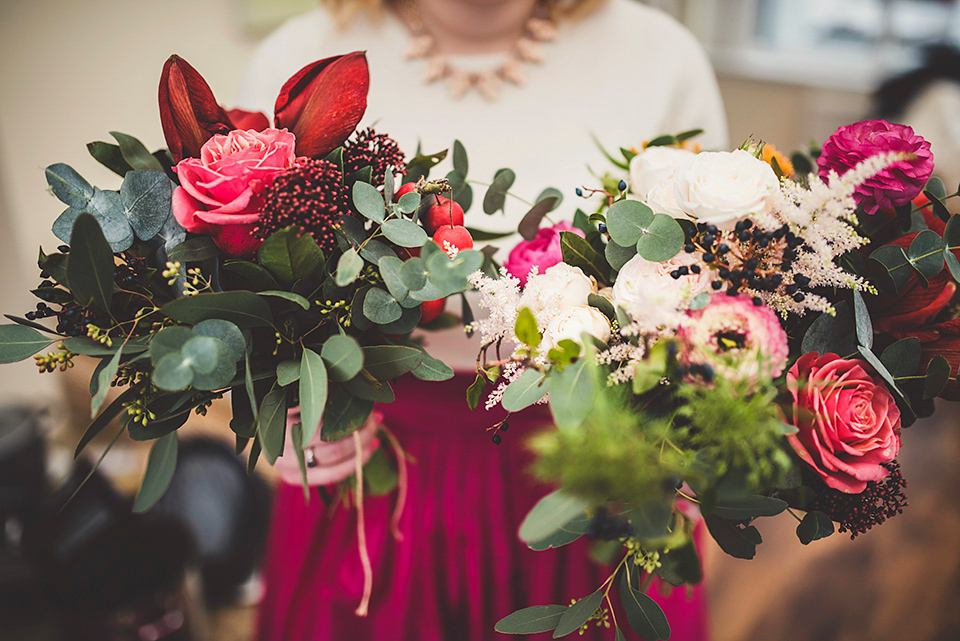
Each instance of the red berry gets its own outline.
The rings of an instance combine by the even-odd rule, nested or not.
[[[422,325],[431,322],[439,317],[444,311],[446,302],[446,298],[445,298],[421,302],[421,318],[418,324]]]
[[[460,250],[472,249],[473,245],[473,240],[468,230],[463,225],[443,225],[437,229],[432,238],[435,243],[445,250],[444,242],[450,245],[456,247]]]
[[[399,186],[396,190],[393,196],[394,202],[398,202],[401,197],[406,194],[415,191],[416,183],[412,182],[408,182]]]
[[[434,234],[441,226],[448,225],[459,226],[464,224],[464,212],[460,205],[455,202],[440,196],[434,196],[434,203],[429,207],[423,217],[423,221],[424,227],[428,234]]]

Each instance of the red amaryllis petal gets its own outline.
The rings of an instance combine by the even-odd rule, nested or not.
[[[270,127],[269,120],[265,114],[261,112],[254,112],[241,109],[232,109],[227,111],[227,113],[234,129],[262,131]]]
[[[298,156],[317,157],[324,155],[342,143],[354,130],[365,112],[369,80],[369,72],[364,52],[355,52],[325,59],[306,66],[288,80],[282,88],[275,105],[275,124],[277,128],[286,128],[296,135],[296,151]]]
[[[166,62],[162,71],[159,89],[159,104],[162,127],[169,151],[177,163],[185,157],[198,157],[203,144],[212,136],[229,132],[233,126],[227,113],[218,105],[211,89],[199,73],[179,56],[173,55]]]

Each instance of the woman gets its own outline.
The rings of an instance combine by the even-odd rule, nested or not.
[[[404,0],[382,5],[379,0],[330,0],[330,11],[321,7],[286,24],[264,41],[250,65],[241,98],[243,107],[269,111],[283,81],[308,62],[340,53],[365,49],[372,74],[365,123],[395,138],[405,151],[437,152],[459,138],[469,153],[469,178],[488,181],[499,167],[513,167],[519,177],[512,192],[530,201],[546,186],[559,187],[568,196],[558,217],[570,218],[578,203],[572,193],[575,186],[595,183],[590,171],[602,173],[609,167],[591,136],[606,148],[635,145],[661,134],[703,127],[702,144],[708,148],[725,146],[726,127],[716,83],[705,56],[692,36],[667,16],[628,0],[574,0],[548,4],[535,0]],[[499,419],[490,412],[469,412],[464,401],[478,347],[457,330],[427,335],[431,352],[458,370],[458,376],[444,383],[397,382],[395,403],[381,406],[384,421],[416,462],[409,466],[408,504],[399,523],[402,540],[394,540],[388,527],[395,498],[368,499],[365,506],[366,535],[375,577],[368,618],[353,615],[363,591],[363,573],[357,548],[355,511],[341,508],[331,515],[319,499],[305,505],[294,465],[278,464],[282,475],[289,470],[290,484],[280,483],[265,571],[267,594],[261,607],[260,638],[265,640],[378,639],[430,641],[495,639],[494,622],[517,609],[535,604],[566,603],[592,593],[610,572],[588,561],[585,541],[547,552],[528,551],[516,538],[516,528],[526,512],[549,489],[536,486],[525,473],[524,433],[548,422],[543,410],[516,415],[500,448],[485,440],[483,429]],[[656,594],[673,626],[672,639],[703,639],[708,635],[702,601],[677,589],[667,596]],[[353,443],[318,444],[309,452],[311,480],[320,485],[352,473]],[[513,231],[527,207],[511,203],[506,212],[483,220],[470,213],[467,225],[497,231]],[[612,638],[612,631],[591,625],[586,638]],[[373,441],[373,427],[363,430],[366,455]],[[629,629],[621,613],[619,626]]]

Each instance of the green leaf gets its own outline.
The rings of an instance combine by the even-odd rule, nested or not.
[[[621,601],[632,629],[640,636],[647,641],[668,640],[671,631],[665,615],[658,604],[649,597],[631,586],[628,580],[628,573],[624,571],[621,575],[621,579],[619,589]]]
[[[94,188],[71,167],[63,163],[57,163],[46,167],[45,172],[46,180],[53,193],[57,198],[70,207],[80,210],[85,209],[94,194]]]
[[[462,143],[458,140],[454,140],[452,148],[452,162],[454,170],[463,176],[467,176],[469,165],[466,151]]]
[[[677,221],[672,217],[666,214],[655,214],[651,223],[644,230],[643,236],[638,240],[636,245],[638,253],[647,260],[654,262],[665,262],[680,252],[684,245],[685,237],[683,230]]]
[[[278,457],[283,454],[285,434],[287,406],[286,391],[281,387],[274,387],[265,395],[257,418],[259,439],[261,444],[263,454],[271,465],[275,463]]]
[[[397,245],[404,247],[420,247],[429,239],[424,229],[412,221],[404,219],[390,219],[383,223],[381,230],[388,239]]]
[[[298,280],[308,278],[316,274],[324,263],[323,253],[312,236],[295,227],[287,227],[272,234],[266,239],[258,251],[259,263],[265,268],[283,285],[288,287]]]
[[[485,193],[482,206],[484,213],[490,215],[504,208],[507,193],[515,180],[515,174],[512,170],[504,168],[497,171],[493,180]]]
[[[944,246],[943,239],[934,231],[926,229],[919,232],[910,245],[906,252],[907,259],[910,263],[925,279],[929,279],[937,275],[944,268],[944,259],[943,252]]]
[[[97,390],[91,399],[91,418],[96,417],[106,399],[107,394],[110,389],[110,384],[117,373],[122,353],[119,347],[116,352],[104,368],[99,371],[97,377]]]
[[[321,351],[321,355],[326,364],[330,380],[341,382],[347,381],[355,377],[363,367],[364,361],[364,354],[359,344],[354,338],[343,335],[333,335],[325,341]]]
[[[181,354],[184,360],[196,374],[210,374],[216,367],[218,359],[218,340],[207,336],[192,336],[181,348]]]
[[[193,262],[198,262],[220,256],[222,253],[209,236],[198,236],[186,240],[172,248],[167,254],[167,260],[171,262],[179,262],[182,264]]]
[[[414,191],[413,192],[409,192],[400,197],[398,204],[401,213],[407,215],[411,214],[417,210],[421,202],[421,195]]]
[[[538,201],[523,217],[517,228],[520,235],[527,241],[532,241],[537,235],[542,221],[546,214],[553,210],[559,201],[559,198],[552,196]]]
[[[78,216],[74,224],[70,242],[71,250],[67,263],[67,278],[76,301],[83,307],[92,307],[104,313],[109,313],[113,290],[114,264],[113,253],[102,232],[99,223],[92,215],[84,213]]]
[[[587,358],[580,358],[576,362],[551,376],[549,406],[555,422],[561,430],[569,430],[579,427],[592,410],[598,390],[596,379],[593,369]]]
[[[134,137],[129,135],[114,131],[109,133],[116,139],[119,146],[121,154],[126,162],[135,170],[151,170],[161,172],[165,171],[162,164],[148,151],[141,141]]]
[[[391,296],[398,301],[402,301],[408,296],[409,288],[403,283],[400,273],[404,263],[400,259],[395,256],[387,256],[379,259],[378,264],[381,276]]]
[[[86,429],[81,437],[75,450],[74,457],[78,457],[85,447],[94,438],[114,419],[125,409],[124,405],[132,400],[138,391],[128,388],[108,405],[90,424]]]
[[[233,387],[230,391],[230,399],[232,415],[229,425],[230,429],[237,435],[238,439],[243,439],[248,440],[256,435],[256,416],[251,410],[250,404],[242,385],[238,385]],[[242,452],[242,447],[238,453]]]
[[[950,378],[950,364],[942,355],[936,354],[927,365],[926,373],[924,381],[924,389],[923,398],[927,399],[939,396],[942,392]]]
[[[378,380],[368,373],[363,372],[343,384],[343,388],[351,394],[359,399],[380,403],[389,403],[394,401],[396,397],[392,388],[388,382]]]
[[[241,329],[273,325],[273,318],[268,303],[258,295],[247,291],[227,291],[229,292],[201,293],[193,296],[177,299],[163,306],[161,312],[172,319],[194,325],[209,319],[218,319],[231,322]]]
[[[385,204],[382,196],[374,186],[366,182],[362,182],[358,181],[353,184],[352,197],[353,203],[359,213],[365,217],[377,223],[383,223],[385,214]]]
[[[338,262],[335,278],[335,282],[337,286],[344,287],[355,281],[359,275],[364,265],[364,260],[360,257],[355,249],[352,247],[342,254]]]
[[[896,378],[911,376],[916,373],[920,365],[921,351],[920,341],[914,337],[909,337],[895,342],[887,347],[880,356],[880,360],[890,373]]]
[[[302,354],[299,387],[299,393],[301,416],[303,428],[301,446],[306,447],[317,431],[323,414],[328,395],[328,377],[322,357],[312,350],[305,348]]]
[[[573,266],[579,267],[587,276],[592,276],[603,284],[608,283],[610,267],[605,258],[584,239],[575,233],[562,231],[560,235],[560,239],[563,261]]]
[[[454,375],[454,370],[441,361],[424,352],[422,362],[416,368],[412,370],[412,374],[418,379],[428,381],[442,381],[451,379]]]
[[[177,436],[175,431],[157,439],[153,445],[149,454],[145,474],[133,505],[133,512],[138,513],[143,513],[150,509],[165,493],[171,481],[176,467],[177,451]]]
[[[324,420],[321,432],[322,441],[329,442],[339,440],[348,436],[361,428],[369,417],[374,402],[361,399],[345,391],[338,385],[333,385],[331,390],[324,415]]]
[[[801,348],[802,353],[816,352],[820,354],[833,353],[845,355],[856,351],[857,341],[854,313],[851,307],[847,301],[842,301],[835,306],[835,315],[823,312],[810,326],[802,339]]]
[[[121,177],[133,169],[128,164],[124,159],[121,152],[119,146],[101,141],[94,141],[86,145],[87,149],[91,156],[101,164]]]
[[[384,324],[379,326],[380,331],[386,334],[397,335],[407,334],[416,328],[421,318],[421,312],[420,305],[409,299],[401,305],[402,309],[401,317],[397,320],[390,323]],[[445,318],[449,318],[449,315],[432,322],[436,323],[440,322]],[[431,327],[435,326],[431,323]]]
[[[210,337],[218,340],[224,343],[230,348],[234,362],[238,361],[242,359],[246,346],[246,341],[243,334],[237,326],[231,322],[219,319],[209,319],[199,323],[194,326],[193,331],[196,335]]]
[[[160,231],[168,217],[172,215],[171,204],[174,185],[162,171],[134,170],[125,175],[120,191],[120,195],[124,213],[138,239],[145,241],[153,239]]]
[[[736,558],[747,559],[753,559],[756,553],[756,547],[760,541],[759,533],[754,526],[742,527],[736,526],[729,521],[715,514],[705,514],[704,520],[711,535],[724,552]]]
[[[373,287],[368,290],[363,302],[363,313],[369,320],[378,325],[383,325],[396,321],[401,317],[403,310],[397,301],[385,290],[378,287]]]
[[[549,494],[538,501],[526,516],[521,524],[519,531],[519,538],[526,543],[540,541],[553,534],[581,515],[591,505],[580,498],[567,495],[558,490]]]
[[[807,545],[813,541],[828,537],[834,533],[834,525],[831,519],[825,514],[818,511],[809,511],[804,517],[798,525],[796,529],[797,536],[802,544]]]
[[[514,412],[522,410],[540,400],[548,392],[548,387],[545,383],[545,375],[534,369],[527,369],[515,380],[506,387],[503,394],[501,404],[507,411]]]
[[[498,621],[495,625],[495,631],[504,634],[521,634],[525,635],[551,631],[555,629],[561,618],[569,610],[566,605],[546,605],[532,606],[514,612]]]
[[[654,222],[654,213],[649,207],[639,201],[628,199],[612,203],[606,214],[606,223],[608,231],[612,240],[623,247],[636,246],[638,242],[647,232],[647,228]]]
[[[619,627],[614,625],[615,629],[615,641],[626,641],[626,639],[623,633]]]
[[[870,349],[873,345],[873,333],[872,322],[870,318],[869,311],[863,297],[859,291],[853,290],[853,304],[856,329],[856,334],[858,343]]]
[[[579,600],[568,608],[566,612],[562,615],[553,634],[553,638],[558,638],[571,633],[579,629],[595,613],[602,603],[604,596],[604,592],[601,588],[593,593]]]
[[[405,262],[399,271],[400,279],[409,291],[417,291],[423,288],[427,283],[427,279],[428,273],[426,269],[424,261],[419,257],[414,257]]]
[[[421,177],[428,177],[431,168],[443,160],[447,156],[448,150],[443,150],[434,154],[428,155],[419,154],[419,147],[417,154],[406,166],[406,172],[404,176],[404,182],[415,182]]]
[[[466,398],[469,409],[475,410],[478,406],[483,397],[486,386],[485,377],[478,373],[475,380],[468,388],[466,392]]]
[[[388,257],[397,258],[396,252],[388,245],[375,239],[371,239],[366,241],[359,251],[360,255],[369,262],[377,264],[381,258]]]
[[[224,262],[223,269],[228,272],[235,274],[240,280],[243,286],[255,292],[265,290],[278,290],[280,287],[279,283],[272,277],[268,271],[259,265],[248,261],[232,260]]]
[[[631,259],[637,255],[636,244],[629,247],[624,247],[612,241],[605,245],[604,255],[612,270],[618,271]]]
[[[88,213],[94,217],[100,225],[103,234],[113,252],[122,252],[129,248],[133,243],[135,236],[130,223],[124,215],[123,205],[120,195],[116,192],[95,189],[94,195],[87,207],[83,210],[68,208],[56,219],[52,227],[53,234],[65,242],[70,243],[70,236],[77,217],[82,213]]]
[[[296,360],[286,360],[277,364],[276,372],[277,376],[277,381],[280,386],[286,386],[299,380],[300,374],[300,361]]]
[[[149,353],[152,361],[155,365],[164,357],[171,353],[178,354],[185,343],[195,336],[194,331],[189,328],[180,326],[166,327],[155,334],[149,346]]]
[[[880,273],[887,277],[883,283],[877,283],[889,289],[895,294],[899,293],[908,283],[911,271],[909,261],[902,247],[887,245],[879,248],[871,253],[869,260],[879,265],[882,271]]]
[[[179,352],[164,355],[155,365],[151,380],[156,387],[168,391],[177,391],[185,389],[190,386],[194,378],[194,372],[190,365]]]
[[[658,539],[667,537],[670,533],[670,527],[673,519],[672,506],[660,497],[643,502],[632,509],[627,514],[628,518],[637,538],[644,540]]]
[[[17,324],[15,325],[0,325],[0,363],[11,363],[23,360],[48,347],[54,340],[32,328]]]
[[[258,295],[283,299],[293,303],[305,310],[310,310],[310,302],[304,297],[295,293],[282,290],[265,290],[258,292]]]
[[[417,348],[402,346],[386,345],[364,346],[364,369],[380,381],[393,380],[414,369],[419,366],[423,359],[423,353]]]
[[[532,311],[529,308],[525,307],[519,311],[515,324],[514,333],[518,340],[532,348],[538,347],[542,338]]]
[[[713,511],[717,515],[730,520],[740,521],[762,516],[774,516],[783,512],[787,507],[787,503],[779,499],[760,495],[755,495],[732,499],[724,499],[718,502]]]
[[[586,532],[592,520],[592,516],[589,516],[586,511],[579,516],[556,530],[551,534],[545,538],[527,543],[529,548],[536,551],[541,551],[552,548],[558,548],[573,542],[583,536]]]

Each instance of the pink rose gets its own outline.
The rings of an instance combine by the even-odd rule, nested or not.
[[[832,169],[841,176],[861,162],[881,153],[890,152],[904,152],[912,156],[897,162],[868,179],[855,190],[854,198],[867,214],[875,214],[879,211],[893,211],[896,206],[907,204],[920,193],[933,172],[934,164],[929,143],[917,134],[908,126],[890,123],[883,120],[871,120],[840,127],[823,145],[821,154],[818,159],[819,174],[825,181]]]
[[[584,238],[584,233],[564,220],[551,227],[544,227],[538,230],[536,237],[530,241],[522,241],[513,248],[504,264],[508,272],[521,281],[521,285],[525,285],[531,269],[535,264],[541,273],[552,266],[562,262],[562,253],[560,243],[560,232],[564,231],[573,232]]]
[[[261,203],[259,193],[277,176],[295,165],[295,136],[284,129],[266,129],[262,131],[248,130],[234,130],[225,135],[214,135],[202,145],[200,158],[186,158],[176,165],[175,170],[182,185],[174,190],[172,203],[174,216],[187,231],[209,234],[220,248],[231,257],[252,254],[263,242],[252,233],[253,224],[259,219]]]
[[[787,385],[794,399],[792,423],[800,430],[787,438],[801,459],[820,475],[829,487],[848,493],[862,493],[868,481],[877,481],[886,476],[888,470],[881,465],[895,459],[900,447],[900,411],[883,382],[874,378],[865,370],[861,361],[843,359],[835,354],[820,355],[813,352],[802,355],[787,374]]]

